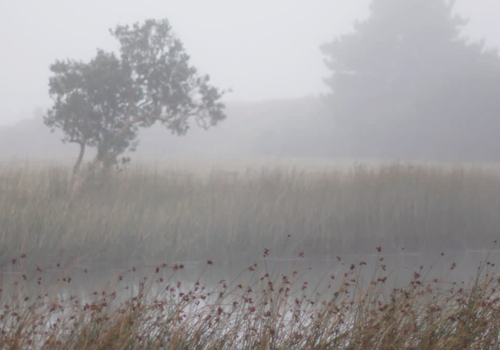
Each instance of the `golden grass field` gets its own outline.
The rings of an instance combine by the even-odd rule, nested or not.
[[[199,260],[216,257],[222,260],[253,258],[267,248],[277,251],[289,235],[297,249],[290,249],[292,255],[304,248],[309,256],[332,258],[339,252],[357,254],[373,253],[373,247],[383,245],[387,253],[400,251],[403,246],[406,252],[430,251],[434,252],[489,249],[500,232],[500,170],[493,166],[418,164],[364,164],[336,166],[328,163],[292,163],[277,165],[262,163],[231,163],[210,165],[192,161],[183,163],[135,165],[130,169],[113,174],[109,179],[87,184],[78,196],[70,199],[68,191],[71,172],[69,166],[41,163],[16,163],[0,165],[0,266],[10,260],[12,255],[25,253],[35,261],[69,261],[76,258],[117,265],[133,260],[158,261],[182,259]]]

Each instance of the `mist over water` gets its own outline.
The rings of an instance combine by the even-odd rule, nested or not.
[[[192,348],[242,349],[257,348],[291,349],[315,348],[345,331],[344,348],[375,343],[414,348],[438,348],[437,337],[488,349],[498,345],[498,281],[500,214],[500,99],[500,3],[489,0],[282,0],[264,1],[200,0],[75,2],[30,0],[0,3],[0,296],[0,343],[21,349],[68,341],[78,345],[101,333],[111,348],[154,348],[149,338],[178,336]],[[216,342],[230,336],[234,344]]]

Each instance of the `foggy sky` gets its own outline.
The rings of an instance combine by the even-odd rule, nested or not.
[[[322,44],[350,30],[354,20],[366,18],[369,0],[153,0],[138,1],[124,0],[89,1],[48,0],[12,1],[0,0],[0,119],[0,125],[30,117],[37,106],[49,107],[48,87],[49,65],[57,59],[74,59],[89,60],[99,47],[108,50],[116,49],[115,41],[107,30],[117,24],[126,24],[151,18],[168,18],[192,58],[192,62],[201,72],[210,74],[214,84],[224,89],[234,89],[225,99],[234,101],[290,98],[328,92],[321,79],[329,74],[323,64],[323,58],[318,48]],[[472,38],[485,37],[488,46],[500,47],[500,25],[498,21],[500,2],[496,0],[458,0],[457,10],[471,20],[466,32]]]

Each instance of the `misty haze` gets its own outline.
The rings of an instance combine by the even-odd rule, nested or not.
[[[500,274],[496,268],[500,261],[500,118],[500,4],[490,0],[281,0],[265,1],[195,0],[78,2],[33,1],[1,3],[0,118],[0,349],[500,349]]]

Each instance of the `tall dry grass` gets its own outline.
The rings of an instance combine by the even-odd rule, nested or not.
[[[267,247],[276,251],[289,234],[297,248],[288,249],[292,255],[305,246],[309,256],[333,257],[340,251],[344,254],[370,252],[375,245],[383,245],[387,252],[395,252],[404,247],[406,251],[441,251],[489,248],[500,232],[500,172],[494,167],[395,164],[377,165],[358,165],[347,168],[317,167],[312,170],[290,167],[257,167],[227,171],[215,168],[208,172],[199,172],[189,168],[172,169],[150,166],[139,166],[114,174],[106,180],[89,183],[78,197],[69,200],[70,167],[27,163],[0,166],[0,266],[7,264],[15,254],[26,253],[35,264],[50,261],[84,264],[101,262],[120,265],[127,262],[185,259],[202,260],[211,257],[242,260],[253,257]]]
[[[500,348],[500,276],[494,264],[487,261],[479,267],[476,278],[470,281],[457,282],[427,278],[430,267],[416,268],[408,284],[395,287],[389,282],[390,269],[384,265],[383,257],[378,255],[375,266],[368,266],[364,261],[344,267],[326,278],[326,283],[314,286],[300,280],[304,272],[291,268],[287,274],[266,269],[266,260],[250,266],[234,281],[220,281],[211,286],[203,286],[197,281],[187,286],[176,275],[184,266],[163,264],[151,268],[151,273],[134,285],[126,284],[124,275],[139,273],[134,269],[116,277],[113,287],[81,297],[66,293],[46,293],[42,272],[14,267],[17,272],[0,291],[0,349],[162,349],[167,350],[190,349],[237,350],[258,349],[291,350],[298,349],[339,350],[472,349],[491,350]],[[78,283],[78,279],[63,274],[58,283],[70,284]],[[362,270],[375,267],[372,280],[364,280]],[[207,269],[218,268],[216,263],[207,261]],[[26,259],[25,255],[16,257],[19,263]],[[456,266],[451,263],[450,272]],[[264,259],[269,255],[266,249]]]

